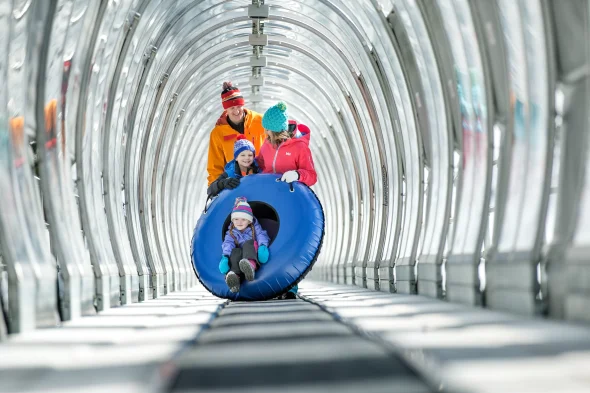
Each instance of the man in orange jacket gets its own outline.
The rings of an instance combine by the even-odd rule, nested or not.
[[[234,158],[234,144],[238,135],[243,134],[245,138],[252,142],[255,148],[257,155],[266,137],[264,129],[262,126],[262,115],[249,109],[244,108],[245,101],[239,89],[233,86],[231,82],[224,82],[221,98],[224,111],[210,134],[210,138],[207,169],[208,173],[208,186],[220,176],[224,171],[225,165]]]

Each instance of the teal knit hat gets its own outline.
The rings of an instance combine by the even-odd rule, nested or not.
[[[287,107],[284,102],[278,102],[277,104],[269,108],[265,113],[262,120],[262,127],[273,132],[280,132],[288,130],[288,120]]]

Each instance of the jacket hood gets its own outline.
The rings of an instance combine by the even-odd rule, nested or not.
[[[224,168],[225,172],[234,171],[235,169],[235,164],[236,164],[235,160],[232,160],[226,164]]]
[[[299,130],[301,134],[306,135],[310,134],[311,131],[309,127],[304,124],[300,124],[302,123],[298,124],[298,132]]]
[[[300,137],[294,137],[284,142],[283,145],[286,146],[301,143],[307,145],[305,146],[309,146],[310,140],[310,134],[305,134],[307,135],[303,135]]]
[[[303,124],[300,123],[297,125],[296,138],[305,142],[309,145],[311,133],[311,131],[309,127]]]

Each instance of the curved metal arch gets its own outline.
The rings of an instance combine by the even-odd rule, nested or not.
[[[162,42],[167,35],[161,33],[155,35],[158,37],[154,43],[149,46],[150,51],[146,63],[140,72],[142,72],[134,94],[135,98],[129,115],[126,137],[129,141],[127,144],[125,166],[125,184],[129,185],[133,172],[129,170],[131,156],[130,151],[133,144],[135,132],[135,121],[142,91],[149,73],[149,68],[152,64],[151,57],[155,55],[155,50]],[[162,270],[163,266],[153,259],[149,249],[138,245],[133,228],[134,217],[133,212],[136,210],[132,208],[126,213],[131,214],[131,218],[126,220],[128,231],[132,241],[132,252],[140,269],[140,276],[145,276],[149,268],[152,272],[150,275],[151,279],[157,282],[161,279],[165,272]],[[161,31],[166,32],[170,31],[174,26],[176,21],[179,21],[186,13],[198,4],[192,3],[182,9],[185,11],[173,15],[175,16],[163,26]],[[140,277],[140,296],[148,298],[154,294],[146,294],[142,287],[150,285],[158,296],[158,290],[166,291],[166,287],[157,283],[155,288]],[[130,192],[129,187],[124,187],[126,196],[126,204],[133,207],[135,202],[134,194]],[[153,12],[157,15],[152,15],[152,20],[158,17],[157,12]],[[144,255],[147,257],[148,267],[145,263]],[[165,17],[166,12],[163,12],[161,17]]]
[[[322,203],[326,206],[326,212],[330,211],[330,206],[336,206],[337,214],[330,216],[326,215],[326,223],[327,231],[336,230],[336,235],[331,235],[327,232],[323,242],[327,248],[327,254],[333,256],[336,260],[340,260],[340,251],[343,249],[338,250],[336,245],[345,243],[346,236],[338,237],[339,229],[342,225],[345,227],[344,231],[348,230],[348,221],[343,213],[348,210],[348,202],[340,203],[332,197],[337,194],[343,195],[342,191],[338,193],[332,186],[333,182],[325,182],[326,177],[331,175],[335,177],[340,188],[350,192],[344,173],[344,167],[338,155],[334,151],[331,144],[325,143],[325,148],[322,150],[329,152],[326,159],[329,164],[323,162],[323,159],[326,154],[319,155],[314,155],[314,161],[318,167],[318,176],[324,181],[318,182],[317,193],[322,199],[326,198],[327,202]],[[314,104],[308,97],[300,93],[299,89],[294,89],[287,85],[277,84],[277,85],[287,91],[295,92],[300,101],[293,100],[289,104],[289,108],[296,108],[292,113],[306,114],[311,113],[311,109],[315,109],[312,104],[307,108],[303,109],[298,102],[307,102]],[[314,145],[317,147],[318,131],[322,128],[318,127],[312,130],[314,141]],[[327,184],[322,187],[327,188],[334,192],[325,192],[319,187],[323,184]],[[335,142],[337,152],[342,150],[340,143]],[[315,113],[316,118],[321,118],[321,113]],[[294,116],[297,120],[303,116]],[[334,135],[333,140],[338,139]],[[311,124],[318,126],[315,122]],[[322,261],[317,261],[320,265]],[[332,241],[335,236],[336,240]]]
[[[80,232],[80,213],[74,201],[74,196],[69,186],[71,180],[69,167],[59,159],[58,152],[47,143],[50,139],[56,141],[57,119],[59,95],[46,97],[46,82],[55,82],[47,79],[47,58],[41,62],[30,58],[31,65],[28,77],[36,81],[36,102],[29,103],[32,110],[24,115],[33,117],[37,125],[36,140],[39,154],[44,157],[41,167],[41,187],[44,197],[43,201],[48,222],[54,228],[50,233],[52,250],[56,255],[63,277],[64,286],[60,303],[61,318],[65,320],[73,319],[81,315],[94,315],[95,282],[92,266]],[[34,27],[28,27],[33,30],[29,33],[33,41],[30,53],[42,54],[40,48],[44,45],[34,32]],[[45,5],[35,4],[31,10],[55,13],[56,7],[53,1]],[[84,19],[85,29],[92,32],[98,28],[94,19],[87,14]],[[92,45],[85,34],[78,43],[82,49],[81,54],[89,56],[83,51]],[[48,30],[44,31],[45,45],[49,46],[51,26],[44,25]],[[60,90],[54,87],[48,91],[55,93]],[[88,57],[82,60],[85,65],[88,61]],[[80,72],[84,74],[88,72],[86,68]],[[83,89],[73,91],[81,94]],[[41,11],[46,6],[50,8]],[[42,56],[47,56],[46,51]]]
[[[100,170],[102,166],[100,150],[104,147],[99,143],[102,139],[97,132],[101,124],[100,111],[92,110],[100,107],[98,97],[102,96],[102,90],[105,86],[104,80],[101,81],[101,75],[108,74],[109,57],[105,52],[106,42],[111,35],[118,36],[118,31],[111,25],[115,23],[116,18],[126,14],[125,10],[108,7],[106,3],[102,3],[98,10],[97,23],[92,33],[91,45],[82,76],[80,93],[78,100],[86,105],[87,110],[78,112],[76,123],[77,132],[75,138],[76,152],[75,159],[78,179],[85,179],[78,182],[79,207],[84,237],[89,251],[96,278],[96,301],[98,310],[108,309],[113,305],[119,305],[121,296],[119,272],[109,238],[108,225],[106,218],[102,213],[103,189],[102,175]]]

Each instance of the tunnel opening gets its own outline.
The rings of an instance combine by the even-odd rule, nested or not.
[[[266,203],[258,201],[248,201],[248,203],[252,209],[254,215],[263,229],[266,231],[269,237],[269,246],[272,244],[278,233],[280,225],[279,217],[275,209],[270,205]],[[225,219],[221,234],[222,240],[223,240],[231,222],[231,212]]]

